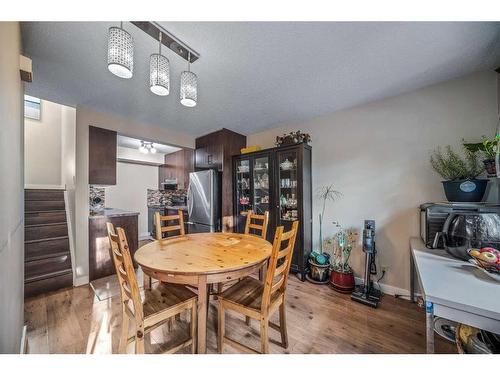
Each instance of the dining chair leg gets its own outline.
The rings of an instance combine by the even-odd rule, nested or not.
[[[281,337],[282,345],[285,349],[288,348],[288,338],[287,334],[286,315],[286,306],[284,300],[283,302],[279,308],[279,322]]]
[[[143,284],[144,290],[151,290],[152,288],[152,281],[151,277],[143,273]]]
[[[269,352],[268,333],[268,318],[266,317],[261,317],[260,324],[260,329],[261,349],[261,353],[266,354]]]
[[[118,352],[121,354],[126,354],[126,350],[128,338],[129,323],[130,319],[126,313],[125,311],[125,307],[123,307],[122,310],[122,329],[119,343],[119,347]]]
[[[137,328],[137,330],[135,340],[135,354],[143,354],[145,353],[144,342],[144,328],[142,322]]]
[[[170,334],[171,330],[172,332],[173,326],[174,317],[170,317],[167,322],[167,329]]]
[[[224,307],[222,301],[219,300],[218,313],[218,338],[217,336],[218,342],[217,348],[219,354],[223,353],[223,347],[225,331],[225,314]]]
[[[191,315],[190,319],[191,333],[192,345],[191,343],[192,350],[192,354],[195,354],[197,350],[197,303],[193,301],[191,308]]]

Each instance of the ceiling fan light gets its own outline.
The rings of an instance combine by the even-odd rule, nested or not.
[[[180,100],[181,104],[187,107],[192,107],[196,106],[197,102],[197,76],[193,72],[189,71],[183,71],[181,74]]]
[[[134,52],[133,39],[131,35],[121,27],[110,27],[108,33],[108,70],[112,73],[121,78],[130,79],[133,75],[133,64]]]
[[[155,94],[161,96],[165,96],[169,94],[170,82],[170,73],[169,60],[164,56],[160,54],[152,54],[150,57],[150,90]]]

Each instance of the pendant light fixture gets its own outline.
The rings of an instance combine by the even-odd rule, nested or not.
[[[166,57],[161,54],[162,38],[162,34],[160,31],[159,36],[159,53],[150,55],[150,90],[155,94],[161,96],[165,96],[169,94],[170,82],[170,74],[169,61]]]
[[[188,70],[181,73],[180,99],[181,104],[187,107],[192,107],[196,106],[197,102],[197,77],[194,73],[190,71],[190,51],[188,54]]]
[[[128,32],[123,29],[123,22],[121,22],[119,27],[110,27],[108,33],[108,70],[112,73],[121,78],[130,79],[133,75],[133,63],[134,53],[133,38]]]
[[[144,141],[141,140],[140,142],[141,144],[139,148],[139,151],[144,154],[149,154],[147,153],[155,154],[157,151],[152,142],[148,142]]]

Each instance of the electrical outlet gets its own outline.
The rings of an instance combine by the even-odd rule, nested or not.
[[[381,272],[383,272],[387,273],[389,268],[389,266],[387,265],[382,265],[381,268]]]

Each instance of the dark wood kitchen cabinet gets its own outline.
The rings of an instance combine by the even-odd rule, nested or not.
[[[195,164],[195,169],[199,170],[212,168],[222,172],[222,227],[223,231],[233,231],[233,206],[231,197],[233,188],[232,169],[232,156],[240,154],[240,149],[246,147],[246,136],[224,128],[220,130],[203,136],[196,139]]]
[[[94,185],[116,185],[117,148],[117,132],[92,126],[89,126],[89,184]]]
[[[111,222],[114,226],[123,228],[126,234],[130,252],[133,260],[138,247],[139,242],[138,237],[138,214],[129,214],[131,215],[109,216],[101,216],[89,217],[89,280],[92,281],[97,279],[115,274],[115,270],[111,254],[111,250],[107,234],[106,222]],[[134,267],[138,267],[134,260]]]
[[[250,209],[258,213],[269,211],[270,217],[268,235],[268,240],[272,241],[277,226],[284,226],[285,231],[289,231],[294,220],[299,220],[299,230],[292,259],[291,272],[299,274],[303,282],[308,268],[308,257],[312,249],[312,169],[311,162],[312,150],[310,146],[305,144],[294,144],[292,145],[279,147],[236,156],[233,157],[233,176],[234,188],[233,192],[234,220],[237,232],[243,232],[246,217],[245,212]]]
[[[178,189],[187,189],[189,184],[189,173],[194,172],[194,164],[195,150],[191,149],[183,149],[170,154],[166,154],[165,157],[164,164],[159,167],[159,189],[164,189],[162,183],[167,179],[177,179],[178,185]]]

